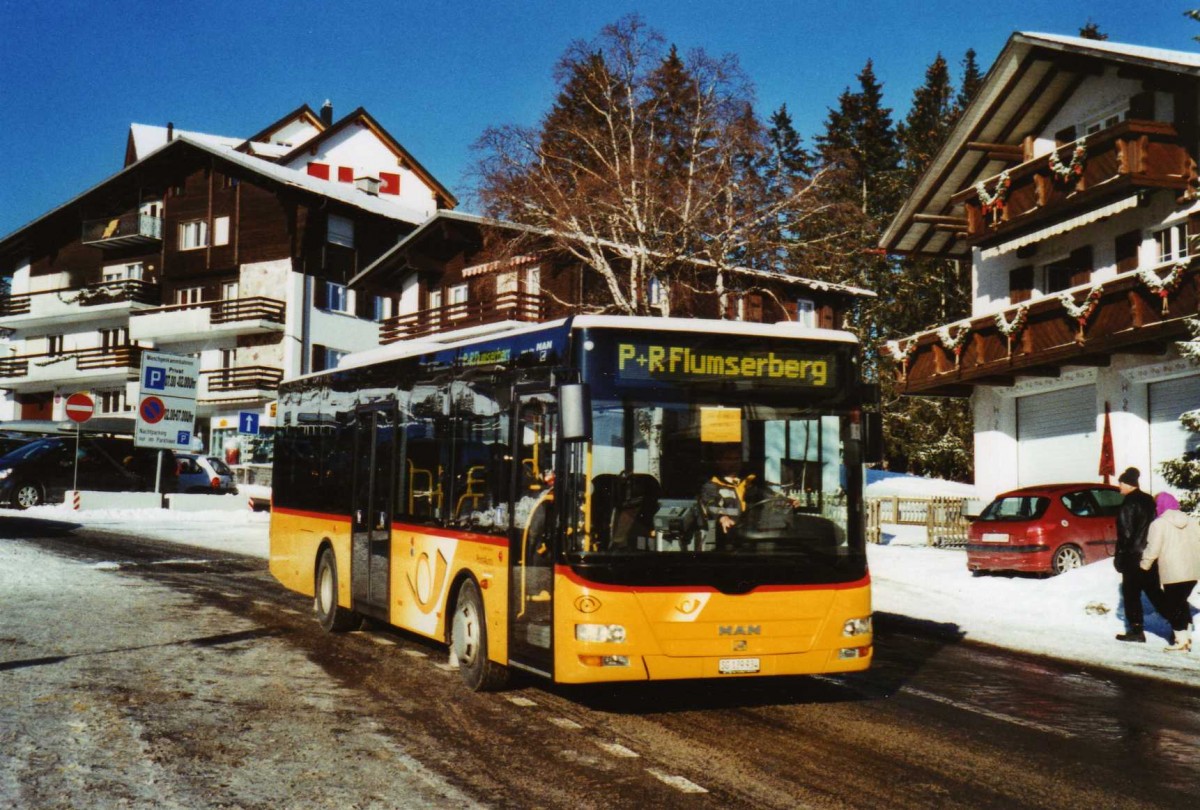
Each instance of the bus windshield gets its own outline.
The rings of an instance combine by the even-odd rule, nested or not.
[[[832,570],[863,555],[857,523],[861,487],[857,474],[848,467],[842,451],[850,414],[827,406],[821,408],[763,404],[713,405],[691,402],[608,401],[594,403],[591,472],[588,488],[588,524],[578,544],[576,560],[639,557],[643,559],[768,562],[824,569],[818,580],[836,577]]]

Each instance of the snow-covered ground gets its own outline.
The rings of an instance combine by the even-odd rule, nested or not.
[[[1117,642],[1113,636],[1124,629],[1120,611],[1119,577],[1112,565],[1102,561],[1057,577],[1045,579],[1020,576],[972,576],[965,564],[965,551],[927,548],[922,527],[885,526],[884,543],[868,547],[875,610],[952,626],[968,640],[1200,686],[1200,650],[1190,654],[1164,651],[1170,627],[1146,604],[1148,642],[1141,644]],[[267,558],[269,514],[250,512],[175,512],[164,510],[99,510],[74,512],[61,506],[44,506],[21,512],[0,509],[0,515],[31,517],[77,523],[90,528]],[[1200,592],[1192,595],[1192,607],[1200,611]]]

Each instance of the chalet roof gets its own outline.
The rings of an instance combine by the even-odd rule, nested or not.
[[[265,127],[261,130],[248,138],[237,146],[238,151],[249,151],[252,145],[257,151],[265,147],[276,147],[271,151],[277,151],[279,156],[291,151],[292,147],[270,144],[267,139],[274,133],[288,124],[299,119],[305,120],[319,131],[325,130],[325,124],[307,103],[303,105]],[[259,154],[266,154],[260,150]]]
[[[279,163],[287,163],[306,152],[314,151],[321,143],[329,140],[352,125],[360,124],[370,129],[402,161],[404,166],[419,176],[450,209],[457,205],[457,198],[443,185],[385,129],[361,106],[335,123],[313,138],[297,146],[279,158]]]
[[[1067,36],[1014,32],[986,76],[976,96],[960,118],[880,240],[880,246],[892,253],[960,258],[970,257],[970,247],[952,230],[938,228],[937,217],[962,216],[950,199],[955,193],[1012,166],[1008,161],[988,155],[987,151],[970,148],[969,144],[1001,144],[1018,146],[1026,134],[1041,131],[1086,78],[1111,65],[1133,74],[1200,78],[1200,53],[1184,52]]]
[[[136,159],[140,160],[168,143],[168,128],[152,125],[133,123],[130,127],[130,138],[134,147]],[[234,148],[242,143],[242,139],[174,129],[174,137],[186,136],[195,141],[204,143],[216,147]]]
[[[449,240],[456,237],[462,243],[482,243],[477,233],[485,228],[549,235],[548,231],[516,223],[454,211],[440,210],[350,280],[349,287],[359,285],[369,278],[399,271],[403,274],[409,269],[407,263],[408,255],[418,244],[433,239]],[[832,293],[855,297],[876,297],[875,292],[851,286],[814,280],[788,274],[748,267],[732,267],[728,271],[742,276],[775,281],[816,291]],[[707,262],[695,260],[696,266],[712,266]],[[507,262],[492,263],[497,270]],[[524,256],[518,260],[527,260]]]
[[[169,143],[165,142],[150,153],[100,182],[0,239],[0,253],[19,243],[23,235],[35,226],[84,202],[146,166],[168,158],[168,156],[181,149],[194,149],[236,166],[245,171],[287,187],[319,197],[336,201],[368,213],[389,219],[416,224],[428,219],[424,212],[365,193],[352,184],[328,182],[234,150],[228,143],[214,143],[212,136],[196,138],[191,134],[176,130],[174,139]],[[233,147],[242,141],[235,140]]]

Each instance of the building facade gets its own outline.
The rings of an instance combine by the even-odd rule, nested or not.
[[[1117,472],[1130,465],[1143,470],[1142,487],[1152,492],[1169,489],[1158,470],[1162,462],[1180,455],[1196,441],[1179,424],[1180,413],[1200,407],[1200,366],[1181,358],[1173,343],[1187,338],[1186,318],[1196,315],[1200,298],[1200,208],[1196,169],[1200,148],[1200,55],[1070,37],[1019,33],[1012,36],[972,102],[880,242],[894,253],[971,262],[972,310],[969,318],[890,341],[882,351],[893,360],[901,391],[913,395],[970,397],[974,415],[976,487],[983,498],[1014,487],[1041,483],[1098,480],[1106,421],[1110,428]]]
[[[346,281],[440,209],[453,207],[457,200],[361,107],[336,122],[328,104],[318,113],[303,105],[249,138],[228,138],[135,124],[128,135],[124,169],[96,186],[0,240],[0,275],[9,278],[9,290],[0,300],[0,327],[6,337],[0,362],[0,385],[7,393],[0,419],[63,419],[65,397],[82,390],[93,394],[99,415],[131,415],[136,404],[140,355],[146,348],[200,358],[197,432],[210,452],[231,451],[241,462],[270,451],[237,434],[239,412],[256,411],[269,432],[277,386],[283,378],[334,365],[342,355],[378,345],[379,322],[400,313],[398,296],[371,296],[348,289]]]

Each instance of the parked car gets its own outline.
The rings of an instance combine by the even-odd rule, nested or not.
[[[0,504],[22,509],[46,503],[60,502],[77,481],[79,490],[114,491],[152,491],[155,486],[155,465],[160,451],[135,447],[131,438],[82,436],[77,446],[75,437],[45,437],[28,442],[0,458]],[[175,461],[172,451],[164,450],[160,487],[161,492],[175,492]]]
[[[30,435],[9,434],[7,435],[0,435],[0,457],[1,457],[39,437]]]
[[[1116,486],[1078,483],[1027,487],[1001,494],[971,523],[968,534],[967,565],[972,572],[1007,571],[1033,572],[1055,575],[1113,556],[1116,542],[1116,515],[1123,498]]]
[[[237,488],[234,473],[219,457],[192,453],[176,453],[179,492],[188,493],[237,494]]]

